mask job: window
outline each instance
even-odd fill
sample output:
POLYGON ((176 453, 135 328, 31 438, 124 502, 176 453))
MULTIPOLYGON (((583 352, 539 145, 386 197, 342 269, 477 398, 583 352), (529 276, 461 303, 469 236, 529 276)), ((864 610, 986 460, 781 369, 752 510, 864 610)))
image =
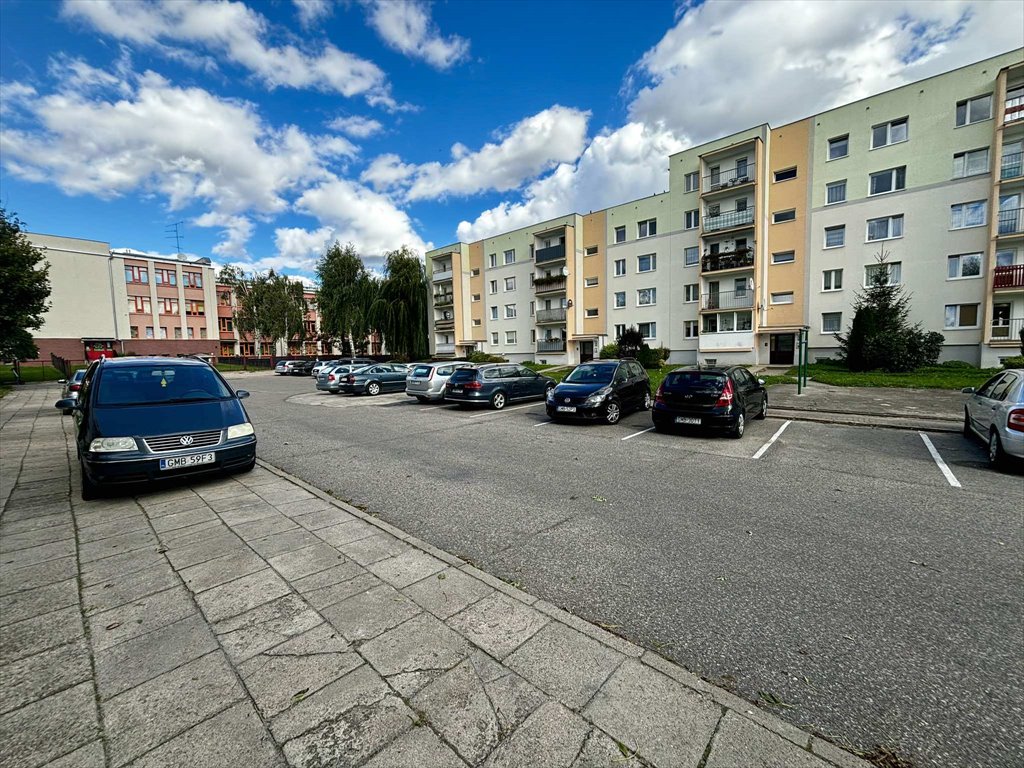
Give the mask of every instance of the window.
POLYGON ((984 148, 955 154, 953 155, 953 178, 958 178, 987 173, 989 166, 989 148, 984 148))
POLYGON ((536 342, 536 330, 531 328, 530 333, 530 342, 531 344, 536 342))
POLYGON ((148 284, 148 267, 132 266, 125 266, 125 277, 127 283, 135 283, 148 284))
POLYGON ((987 201, 981 200, 951 206, 951 220, 950 229, 957 229, 981 226, 985 225, 987 217, 987 201))
POLYGON ((952 255, 947 258, 947 275, 949 279, 971 278, 980 277, 982 266, 982 253, 971 253, 969 254, 952 255))
POLYGON ((172 269, 155 268, 154 271, 154 280, 156 285, 160 285, 177 286, 177 278, 176 271, 172 269))
POLYGON ((516 287, 516 280, 514 276, 510 277, 506 277, 504 281, 504 291, 514 291, 516 287))
POLYGON ((471 276, 475 277, 480 275, 482 273, 481 272, 480 268, 473 268, 471 271, 471 276))
POLYGON ((504 264, 507 265, 515 263, 515 249, 505 250, 503 254, 504 264))
POLYGON ((656 338, 656 323, 652 322, 647 323, 638 323, 638 329, 644 339, 651 339, 656 338))
POLYGON ((599 251, 599 246, 588 246, 585 250, 585 255, 588 256, 597 255, 599 251))
POLYGON ((867 220, 867 234, 866 238, 868 242, 880 240, 893 239, 902 237, 903 233, 903 214, 894 216, 867 220))
POLYGON ((504 308, 504 317, 507 319, 514 319, 517 315, 516 308, 516 304, 507 304, 504 308))
POLYGON ((626 241, 626 230, 625 226, 619 226, 614 228, 614 243, 620 243, 626 241))
POLYGON ((1006 267, 1014 265, 1016 258, 1016 250, 1014 249, 996 250, 996 267, 1006 267))
POLYGON ((195 329, 191 327, 187 327, 187 338, 190 339, 194 339, 195 335, 195 329))
POLYGON ((219 330, 225 332, 233 332, 233 322, 232 318, 228 317, 223 317, 218 319, 219 330))
POLYGON ((959 127, 992 118, 992 96, 989 94, 957 102, 956 107, 956 115, 955 126, 959 127))
POLYGON ((846 180, 833 182, 826 185, 826 205, 840 203, 846 201, 846 180))
POLYGON ((837 291, 842 289, 842 281, 843 269, 833 269, 823 271, 822 291, 837 291))
POLYGON ((948 329, 963 328, 972 328, 978 326, 978 304, 945 305, 945 319, 944 328, 948 329))
POLYGON ((699 209, 684 211, 684 229, 696 229, 699 225, 699 209))
POLYGON ((147 296, 132 296, 128 298, 131 300, 130 311, 137 313, 151 314, 151 299, 147 296))
POLYGON ((879 264, 869 265, 865 267, 865 287, 869 287, 874 284, 876 276, 883 275, 887 278, 884 284, 893 285, 901 283, 901 262, 888 262, 884 264, 879 264))
POLYGON ((182 331, 181 327, 175 327, 173 330, 173 334, 175 339, 182 339, 182 331))
POLYGON ((481 294, 472 294, 471 299, 472 302, 477 302, 481 301, 481 294))
POLYGON ((535 316, 536 301, 530 301, 529 304, 529 316, 531 317, 535 316))
POLYGON ((489 283, 489 294, 496 294, 498 291, 498 280, 490 280, 489 283))
POLYGON ((626 274, 626 259, 619 259, 614 261, 614 272, 615 276, 621 276, 626 274))
POLYGON ((638 256, 637 267, 637 272, 645 272, 654 271, 656 268, 656 254, 649 254, 647 255, 638 256))
POLYGON ((688 284, 684 285, 684 303, 692 303, 698 301, 699 297, 699 284, 693 283, 695 284, 688 284))
POLYGON ((656 219, 650 219, 638 222, 638 238, 643 238, 653 236, 657 234, 657 230, 656 219))
POLYGON ((178 303, 177 299, 164 298, 160 299, 160 314, 171 315, 178 314, 178 303))
POLYGON ((771 294, 771 304, 792 304, 794 295, 793 292, 778 292, 771 294))
POLYGON ((699 326, 697 321, 684 321, 684 334, 685 338, 697 338, 699 333, 699 326))
POLYGON ((872 135, 871 148, 874 149, 893 144, 907 141, 908 137, 908 118, 903 118, 875 126, 872 129, 872 135))
MULTIPOLYGON (((159 339, 168 339, 167 331, 167 327, 160 326, 159 329, 159 339)), ((189 331, 193 330, 190 327, 189 331)), ((190 334, 191 339, 191 333, 190 334)))
POLYGON ((201 301, 191 300, 186 303, 186 316, 205 316, 205 304, 201 301))
POLYGON ((515 330, 505 331, 505 343, 508 345, 513 345, 517 343, 517 338, 515 330))
POLYGON ((488 255, 489 267, 493 268, 497 266, 497 257, 496 252, 488 255))
POLYGON ((842 312, 827 312, 829 313, 822 313, 821 333, 826 334, 839 333, 841 329, 842 317, 842 312))
POLYGON ((774 172, 774 182, 780 182, 797 178, 797 167, 786 169, 774 172))
POLYGON ((693 266, 699 263, 699 247, 686 247, 684 250, 684 266, 693 266))
POLYGON ((135 339, 139 338, 139 326, 134 326, 130 326, 130 338, 135 339))
POLYGON ((648 306, 656 304, 656 288, 646 288, 637 290, 637 306, 648 306))
POLYGON ((584 287, 597 287, 599 283, 599 279, 596 275, 591 277, 584 277, 584 287))
POLYGON ((499 343, 499 332, 491 332, 491 344, 497 346, 499 343))
POLYGON ((182 276, 182 285, 187 288, 197 288, 201 289, 203 286, 202 277, 202 273, 198 272, 183 271, 182 276))
POLYGON ((616 292, 614 295, 614 308, 624 308, 626 305, 626 294, 623 290, 623 292, 616 292))
POLYGON ((698 190, 699 186, 699 172, 685 173, 684 180, 684 192, 693 192, 698 190))
POLYGON ((598 308, 585 308, 585 317, 590 318, 595 318, 599 316, 599 312, 598 308))
POLYGON ((828 140, 828 160, 833 160, 842 158, 848 156, 849 140, 848 134, 843 136, 835 137, 828 140))
POLYGON ((151 326, 147 326, 145 329, 145 338, 150 339, 154 339, 154 328, 151 326))
POLYGON ((826 227, 825 231, 824 248, 832 248, 841 247, 845 245, 845 225, 837 225, 839 226, 826 227))
POLYGON ((475 327, 479 327, 482 326, 482 320, 480 319, 473 319, 471 324, 475 327))
POLYGON ((785 251, 783 252, 778 252, 772 253, 771 262, 773 264, 778 264, 791 263, 795 261, 795 251, 785 251))
POLYGON ((773 223, 781 223, 795 220, 795 209, 790 209, 785 211, 774 212, 772 219, 773 223))
POLYGON ((876 195, 883 194, 904 189, 905 185, 906 167, 902 166, 897 168, 889 169, 879 172, 873 173, 869 175, 869 195, 876 195))
POLYGON ((494 320, 498 320, 498 306, 490 306, 490 319, 494 320))

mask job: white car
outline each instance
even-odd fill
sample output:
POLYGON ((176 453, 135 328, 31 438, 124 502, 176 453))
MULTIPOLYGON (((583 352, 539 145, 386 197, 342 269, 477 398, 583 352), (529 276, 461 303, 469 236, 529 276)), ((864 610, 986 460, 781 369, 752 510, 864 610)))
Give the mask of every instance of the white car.
POLYGON ((1024 369, 1010 369, 995 375, 976 390, 972 387, 964 388, 963 392, 972 395, 965 404, 963 434, 969 438, 977 435, 987 442, 989 463, 993 466, 1004 466, 1009 462, 1008 456, 1024 461, 1024 369))

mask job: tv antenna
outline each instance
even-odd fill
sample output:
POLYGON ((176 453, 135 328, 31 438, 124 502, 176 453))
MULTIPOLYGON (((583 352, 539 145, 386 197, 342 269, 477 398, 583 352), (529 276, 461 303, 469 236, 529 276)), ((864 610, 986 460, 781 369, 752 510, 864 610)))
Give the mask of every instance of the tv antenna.
POLYGON ((176 243, 176 253, 180 255, 181 253, 180 241, 185 238, 181 232, 184 222, 180 221, 171 224, 165 227, 165 239, 174 239, 176 243))

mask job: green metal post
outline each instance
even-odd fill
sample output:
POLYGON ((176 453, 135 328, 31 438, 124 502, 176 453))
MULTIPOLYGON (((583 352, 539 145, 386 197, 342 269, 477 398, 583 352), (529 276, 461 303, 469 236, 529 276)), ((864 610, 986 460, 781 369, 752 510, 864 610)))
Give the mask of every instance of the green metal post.
POLYGON ((797 345, 798 359, 798 395, 802 393, 803 350, 803 330, 801 329, 798 333, 797 345))

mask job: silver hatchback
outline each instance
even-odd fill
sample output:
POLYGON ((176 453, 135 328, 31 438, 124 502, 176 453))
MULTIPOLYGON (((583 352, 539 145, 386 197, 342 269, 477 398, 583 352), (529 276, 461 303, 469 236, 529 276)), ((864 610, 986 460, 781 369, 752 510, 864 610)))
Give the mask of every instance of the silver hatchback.
POLYGON ((422 402, 439 401, 444 399, 445 384, 457 368, 468 365, 468 361, 457 360, 451 361, 416 363, 410 365, 405 388, 406 394, 422 402))
POLYGON ((987 442, 989 463, 996 467, 1006 465, 1010 457, 1014 457, 1019 461, 1024 459, 1024 369, 1010 369, 997 374, 977 389, 967 387, 962 391, 971 395, 964 407, 964 434, 969 438, 976 435, 987 442))

